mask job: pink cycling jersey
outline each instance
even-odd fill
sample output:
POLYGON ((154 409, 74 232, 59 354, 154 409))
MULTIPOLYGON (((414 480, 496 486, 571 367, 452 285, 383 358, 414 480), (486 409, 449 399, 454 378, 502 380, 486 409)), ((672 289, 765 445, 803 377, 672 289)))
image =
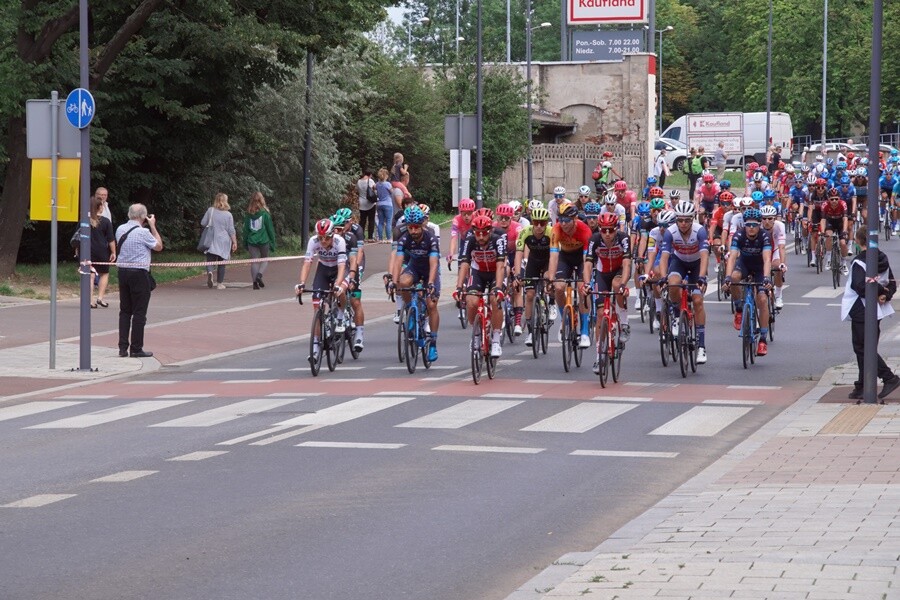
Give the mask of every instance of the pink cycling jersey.
POLYGON ((471 227, 471 223, 466 223, 461 215, 457 215, 452 219, 451 228, 451 238, 456 238, 463 239, 466 235, 471 227))

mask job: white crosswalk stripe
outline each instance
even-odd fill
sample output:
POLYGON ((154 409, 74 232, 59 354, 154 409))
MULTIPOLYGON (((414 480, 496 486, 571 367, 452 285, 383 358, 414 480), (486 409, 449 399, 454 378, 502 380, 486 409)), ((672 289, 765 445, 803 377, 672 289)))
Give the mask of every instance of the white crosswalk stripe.
POLYGON ((37 401, 19 405, 0 408, 0 421, 4 421, 67 407, 83 404, 83 401, 37 401))
POLYGON ((29 427, 26 429, 51 429, 86 428, 156 411, 190 402, 190 400, 169 400, 165 401, 154 400, 150 401, 140 401, 113 407, 81 415, 62 419, 29 427))
POLYGON ((566 433, 584 433, 639 406, 638 404, 594 403, 582 403, 522 429, 522 431, 566 433))
POLYGON ((741 417, 750 412, 753 408, 737 407, 709 406, 696 406, 650 432, 650 435, 712 437, 741 417))
POLYGON ((500 400, 468 400, 431 414, 394 426, 398 427, 421 428, 457 429, 469 425, 497 414, 522 403, 522 401, 500 400))
POLYGON ((164 422, 151 425, 151 427, 207 427, 224 423, 235 420, 243 416, 260 413, 303 400, 302 398, 265 398, 261 399, 250 399, 164 422))

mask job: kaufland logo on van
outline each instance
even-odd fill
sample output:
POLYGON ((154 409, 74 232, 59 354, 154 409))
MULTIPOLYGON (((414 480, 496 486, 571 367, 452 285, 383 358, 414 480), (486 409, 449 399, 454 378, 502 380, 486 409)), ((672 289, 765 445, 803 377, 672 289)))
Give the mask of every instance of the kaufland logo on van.
POLYGON ((567 0, 568 23, 572 24, 615 23, 641 23, 647 21, 646 4, 647 0, 567 0))

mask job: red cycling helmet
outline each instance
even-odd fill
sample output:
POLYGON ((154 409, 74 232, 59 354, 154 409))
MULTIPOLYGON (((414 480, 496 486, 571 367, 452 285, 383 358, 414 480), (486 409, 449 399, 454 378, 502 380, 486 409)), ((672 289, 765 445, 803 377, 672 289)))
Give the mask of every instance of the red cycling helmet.
POLYGON ((840 196, 837 189, 834 188, 829 191, 829 195, 828 196, 829 200, 840 200, 840 196))
POLYGON ((715 182, 715 177, 712 173, 707 173, 703 175, 703 182, 707 184, 710 184, 715 182))
POLYGON ((655 186, 650 188, 649 193, 649 197, 654 198, 665 198, 665 193, 663 189, 657 186, 655 186))
POLYGON ((782 161, 780 161, 777 166, 778 170, 784 170, 785 166, 786 166, 784 162, 782 161))
POLYGON ((600 227, 617 227, 618 223, 618 219, 617 215, 610 213, 604 213, 600 215, 598 222, 600 227))
POLYGON ((847 156, 848 160, 853 160, 855 157, 855 153, 851 151, 852 152, 848 152, 847 156))
POLYGON ((752 162, 747 166, 748 171, 754 171, 759 168, 759 164, 756 162, 752 162))
POLYGON ((514 215, 514 210, 512 206, 504 203, 497 206, 496 212, 495 213, 497 217, 508 217, 512 218, 514 215))
POLYGON ((475 203, 472 199, 464 198, 459 201, 459 212, 466 212, 475 211, 476 207, 475 203))
POLYGON ((493 223, 492 219, 484 215, 480 215, 472 219, 472 228, 480 231, 491 230, 493 227, 493 223))
POLYGON ((331 237, 334 233, 334 223, 328 218, 319 220, 316 224, 316 231, 318 236, 327 237, 331 237))
POLYGON ((614 186, 613 186, 615 191, 626 191, 627 189, 627 184, 624 180, 620 180, 615 182, 614 186))
POLYGON ((759 169, 763 174, 767 174, 768 173, 768 169, 766 165, 761 165, 759 168, 759 169))
MULTIPOLYGON (((484 216, 493 221, 494 213, 490 209, 486 208, 482 208, 477 210, 473 214, 473 219, 482 216, 484 216)), ((473 222, 474 224, 474 219, 473 222)))
POLYGON ((827 185, 827 181, 823 178, 820 177, 815 180, 815 186, 819 187, 823 187, 827 185))
POLYGON ((614 156, 612 152, 610 151, 606 151, 604 152, 603 152, 602 156, 605 160, 607 158, 611 158, 614 156))
POLYGON ((728 191, 724 191, 719 194, 719 199, 720 203, 731 203, 735 197, 734 194, 728 191))

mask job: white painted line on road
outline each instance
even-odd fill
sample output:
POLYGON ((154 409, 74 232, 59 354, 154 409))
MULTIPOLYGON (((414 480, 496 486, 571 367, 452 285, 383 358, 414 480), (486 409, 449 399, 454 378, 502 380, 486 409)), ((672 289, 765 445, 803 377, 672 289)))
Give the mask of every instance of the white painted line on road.
POLYGON ((583 433, 627 412, 637 407, 637 404, 597 404, 585 402, 521 429, 521 431, 564 433, 583 433))
POLYGON ((374 378, 325 378, 318 380, 324 383, 338 383, 369 382, 374 381, 374 378))
POLYGON ((544 451, 544 448, 510 447, 486 446, 456 445, 443 445, 432 448, 432 450, 446 451, 469 452, 507 453, 522 454, 536 454, 544 451))
POLYGON ((167 461, 199 461, 228 453, 230 451, 198 451, 167 459, 167 461))
POLYGON ((840 303, 829 303, 825 306, 830 307, 840 307, 843 305, 840 303))
POLYGON ((575 450, 569 454, 573 456, 616 457, 631 458, 674 458, 678 456, 679 452, 660 452, 638 451, 612 451, 590 450, 575 450))
POLYGON ((741 417, 750 412, 753 408, 731 407, 696 406, 652 431, 648 435, 707 437, 712 437, 741 417))
POLYGON ((467 400, 455 405, 428 415, 398 425, 394 427, 414 428, 457 429, 487 418, 514 407, 522 403, 521 401, 487 400, 467 400))
POLYGON ((271 370, 271 368, 203 368, 193 371, 196 373, 236 373, 265 372, 271 370))
POLYGON ((410 395, 418 396, 421 395, 432 395, 436 392, 432 391, 383 391, 381 392, 377 392, 373 395, 378 396, 387 396, 410 395))
POLYGON ((456 377, 470 373, 470 369, 466 369, 454 372, 447 375, 435 377, 427 377, 421 378, 421 381, 426 382, 447 380, 456 377))
POLYGON ((498 360, 498 365, 500 366, 504 366, 516 364, 522 361, 520 360, 522 359, 504 359, 502 358, 498 360))
POLYGON ((65 395, 53 397, 56 400, 103 400, 117 397, 114 395, 65 395))
POLYGON ((250 399, 215 408, 195 414, 151 425, 149 427, 207 427, 232 421, 244 416, 263 412, 301 401, 303 398, 263 398, 259 399, 250 399))
MULTIPOLYGON (((811 304, 812 303, 796 302, 783 302, 784 306, 810 306, 811 304)), ((827 305, 830 306, 834 306, 831 304, 827 305)), ((834 305, 836 306, 840 306, 839 303, 838 305, 834 305)), ((788 286, 783 286, 786 287, 788 286)))
POLYGON ((248 445, 259 446, 263 446, 267 445, 312 431, 323 428, 325 425, 311 425, 309 426, 300 428, 280 434, 269 437, 255 442, 252 442, 248 445))
MULTIPOLYGON (((428 370, 448 370, 459 369, 460 367, 456 365, 431 365, 428 370)), ((388 366, 390 367, 385 367, 381 370, 392 371, 403 371, 407 370, 407 366, 388 366)))
POLYGON ((702 404, 734 405, 739 405, 752 406, 759 405, 763 404, 763 401, 751 400, 744 400, 722 399, 707 399, 703 400, 702 404))
POLYGON ((665 388, 673 388, 678 386, 681 384, 673 383, 660 383, 638 382, 627 382, 623 384, 626 386, 650 387, 665 388))
POLYGON ((4 421, 57 409, 83 404, 85 402, 77 401, 38 401, 14 406, 0 408, 0 421, 4 421))
MULTIPOLYGON (((343 365, 339 368, 343 371, 358 371, 364 369, 368 367, 358 365, 354 366, 343 366, 343 365)), ((290 372, 296 372, 309 371, 309 367, 298 367, 289 369, 290 372)))
POLYGON ((828 299, 835 298, 843 294, 844 290, 843 287, 836 288, 825 286, 820 286, 811 290, 802 296, 804 298, 811 298, 828 299))
POLYGON ((524 383, 539 384, 571 384, 575 382, 572 380, 546 379, 526 379, 524 383))
POLYGON ((217 443, 216 445, 234 445, 253 439, 261 437, 289 429, 292 427, 288 425, 283 426, 274 426, 261 431, 248 434, 222 442, 217 443))
POLYGON ((71 498, 76 496, 76 494, 41 494, 0 506, 0 508, 33 508, 45 506, 65 499, 71 498))
POLYGON ((298 447, 332 448, 343 449, 399 449, 405 447, 407 444, 397 443, 366 443, 344 442, 307 441, 296 445, 298 447))
POLYGON ((273 383, 279 381, 278 379, 237 379, 233 380, 225 380, 220 383, 224 384, 252 384, 273 383))
POLYGON ((205 393, 198 393, 196 394, 169 394, 161 395, 154 397, 157 399, 201 399, 215 396, 215 394, 205 393))
POLYGON ((752 385, 728 385, 727 388, 730 389, 760 390, 778 390, 782 389, 781 386, 752 385))
POLYGON ((128 482, 160 472, 155 470, 131 470, 129 471, 124 471, 106 476, 94 479, 89 482, 93 483, 120 482, 128 482))
POLYGON ((617 396, 595 396, 590 400, 599 401, 628 402, 652 402, 654 399, 650 397, 639 397, 617 396))
POLYGON ((86 428, 119 420, 175 406, 189 402, 189 400, 169 400, 165 401, 152 400, 148 401, 139 401, 94 412, 28 427, 25 429, 51 429, 74 428, 86 428))
POLYGON ((277 423, 276 426, 305 426, 310 425, 325 426, 339 424, 365 416, 414 400, 413 396, 382 396, 378 397, 363 397, 335 405, 316 412, 302 415, 277 423))
POLYGON ((541 396, 541 394, 526 394, 504 393, 488 393, 480 395, 483 398, 502 398, 525 399, 532 399, 537 398, 541 396))
POLYGON ((266 396, 270 397, 296 397, 319 396, 324 395, 324 392, 277 392, 275 393, 271 393, 266 396))
POLYGON ((179 383, 178 381, 174 380, 140 380, 134 381, 125 382, 126 385, 165 385, 179 383))

